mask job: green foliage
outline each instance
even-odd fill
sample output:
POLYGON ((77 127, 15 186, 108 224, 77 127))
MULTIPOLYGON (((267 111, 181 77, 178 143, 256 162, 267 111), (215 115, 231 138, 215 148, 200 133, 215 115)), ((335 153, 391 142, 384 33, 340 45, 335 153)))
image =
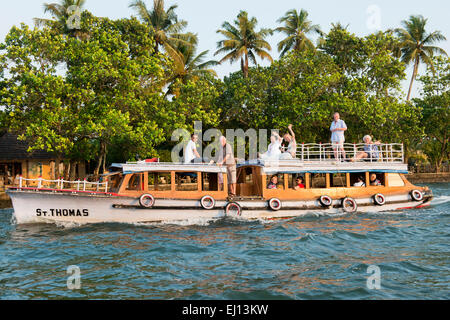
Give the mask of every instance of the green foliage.
MULTIPOLYGON (((271 66, 266 68, 254 68, 250 70, 250 77, 245 80, 239 72, 225 78, 225 90, 220 99, 224 110, 223 114, 224 126, 230 127, 251 128, 285 128, 292 122, 299 142, 328 142, 330 138, 329 128, 333 113, 339 111, 350 129, 346 134, 348 141, 359 142, 365 134, 372 134, 378 139, 408 143, 410 137, 420 134, 418 108, 404 104, 388 92, 396 92, 400 81, 404 75, 403 65, 386 53, 384 57, 381 52, 375 53, 375 40, 369 37, 368 39, 354 39, 358 44, 358 50, 353 51, 354 57, 347 57, 350 68, 343 67, 341 59, 336 62, 335 56, 322 52, 293 52, 271 66), (385 67, 392 71, 388 74, 381 72, 385 67), (362 50, 367 53, 361 55, 362 50)), ((332 44, 327 44, 328 48, 332 48, 332 44)))
POLYGON ((90 30, 90 38, 84 41, 59 35, 49 28, 30 30, 24 25, 20 28, 13 28, 5 40, 3 59, 8 59, 9 63, 5 68, 10 76, 2 82, 5 87, 1 93, 1 104, 6 105, 7 121, 10 130, 18 133, 30 142, 30 150, 43 149, 76 160, 80 159, 89 160, 105 154, 108 146, 120 140, 127 146, 124 151, 146 154, 156 153, 155 147, 163 141, 161 127, 153 119, 163 99, 161 95, 164 73, 164 57, 152 54, 154 43, 147 27, 134 19, 127 19, 112 21, 106 18, 97 18, 86 12, 83 16, 82 24, 90 30))
POLYGON ((444 160, 450 160, 450 66, 450 58, 439 56, 434 58, 433 64, 434 73, 430 66, 426 74, 418 79, 423 85, 422 99, 414 99, 414 103, 422 109, 422 120, 421 124, 425 131, 425 137, 421 142, 420 147, 434 165, 438 170, 444 160))
POLYGON ((224 54, 221 61, 240 61, 242 72, 232 73, 222 81, 216 78, 213 68, 218 62, 206 60, 207 51, 197 53, 198 38, 194 33, 182 33, 188 23, 175 15, 176 5, 166 9, 163 0, 155 0, 150 11, 142 0, 133 1, 131 5, 142 22, 134 18, 115 20, 96 17, 86 10, 81 14, 81 29, 67 29, 68 9, 72 4, 84 6, 85 0, 62 0, 56 4, 44 4, 45 11, 52 14, 52 19, 35 19, 40 28, 31 29, 27 26, 13 27, 0 47, 0 107, 0 129, 7 128, 29 142, 30 151, 41 149, 55 153, 59 159, 74 161, 97 161, 97 171, 107 162, 120 162, 150 157, 170 160, 171 134, 175 129, 185 128, 191 132, 195 121, 203 121, 203 128, 284 129, 292 122, 298 142, 327 142, 330 138, 329 126, 334 112, 340 112, 349 129, 346 135, 348 142, 359 142, 366 133, 386 142, 402 142, 409 146, 419 145, 430 160, 438 165, 449 158, 449 87, 448 58, 432 59, 434 53, 443 53, 442 49, 429 45, 444 39, 440 32, 425 33, 425 19, 416 16, 403 23, 405 28, 392 31, 380 32, 359 38, 340 24, 334 24, 327 36, 308 20, 306 11, 289 10, 279 22, 285 24, 276 30, 287 36, 278 46, 283 58, 274 62, 268 51, 272 50, 266 39, 273 31, 263 28, 257 31, 257 18, 249 18, 245 11, 241 11, 233 24, 225 22, 217 32, 223 35, 216 54, 224 54), (416 99, 414 104, 401 102, 401 82, 405 77, 405 63, 423 61, 429 66, 428 73, 419 79, 424 86, 422 99, 416 99), (273 62, 271 66, 249 68, 249 62, 257 65, 256 56, 273 62), (321 36, 317 49, 307 37, 314 31, 321 36), (423 44, 421 53, 415 50, 417 40, 423 44))

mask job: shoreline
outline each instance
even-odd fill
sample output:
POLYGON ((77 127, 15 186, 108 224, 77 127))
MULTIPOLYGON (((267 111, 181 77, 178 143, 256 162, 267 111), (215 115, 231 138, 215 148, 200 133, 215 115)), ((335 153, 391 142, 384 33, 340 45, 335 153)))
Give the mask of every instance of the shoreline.
MULTIPOLYGON (((450 183, 450 171, 445 173, 421 173, 411 174, 405 175, 408 180, 409 181, 414 184, 440 183, 450 183)), ((0 192, 0 209, 9 209, 13 207, 11 201, 5 192, 0 192)))
POLYGON ((447 172, 443 173, 418 173, 405 175, 405 176, 411 183, 416 184, 437 183, 449 183, 450 181, 450 172, 447 172))

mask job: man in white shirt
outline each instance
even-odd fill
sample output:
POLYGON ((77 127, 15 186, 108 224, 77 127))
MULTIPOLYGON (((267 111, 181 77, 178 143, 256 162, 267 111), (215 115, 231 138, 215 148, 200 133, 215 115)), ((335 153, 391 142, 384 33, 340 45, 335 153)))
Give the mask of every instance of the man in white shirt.
POLYGON ((345 139, 344 132, 347 131, 347 127, 344 121, 340 119, 340 114, 336 112, 334 115, 334 120, 331 125, 330 130, 332 132, 331 141, 333 146, 334 154, 336 159, 339 159, 339 153, 342 153, 342 159, 345 160, 346 158, 346 154, 344 149, 344 145, 345 139))
POLYGON ((195 159, 200 158, 200 156, 197 150, 197 148, 196 144, 198 140, 198 136, 196 134, 192 134, 194 135, 191 135, 191 139, 188 143, 184 151, 184 163, 187 164, 192 164, 195 159))

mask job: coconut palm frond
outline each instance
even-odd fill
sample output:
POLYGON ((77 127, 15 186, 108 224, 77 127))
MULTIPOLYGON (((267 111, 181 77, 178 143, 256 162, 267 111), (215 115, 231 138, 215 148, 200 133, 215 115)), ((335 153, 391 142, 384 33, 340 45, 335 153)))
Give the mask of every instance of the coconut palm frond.
POLYGON ((228 22, 224 22, 221 29, 217 30, 217 33, 222 35, 225 38, 217 43, 217 50, 214 55, 225 54, 225 56, 220 60, 220 64, 226 61, 233 63, 240 60, 241 62, 241 68, 245 77, 248 77, 248 65, 249 59, 252 64, 257 64, 256 56, 273 61, 273 59, 267 51, 271 51, 271 45, 264 39, 268 36, 273 34, 273 29, 263 28, 258 31, 255 30, 258 22, 256 18, 249 18, 247 11, 240 11, 237 17, 232 24, 228 22))
POLYGON ((413 83, 417 75, 419 65, 421 62, 428 66, 430 69, 434 70, 432 58, 435 54, 447 55, 444 49, 436 46, 431 46, 430 44, 446 40, 445 36, 440 31, 436 31, 429 33, 426 32, 426 25, 428 20, 420 15, 415 16, 410 16, 409 19, 401 22, 402 28, 398 28, 394 30, 399 40, 399 47, 401 54, 401 59, 406 65, 413 63, 413 73, 407 97, 407 101, 410 100, 413 83))

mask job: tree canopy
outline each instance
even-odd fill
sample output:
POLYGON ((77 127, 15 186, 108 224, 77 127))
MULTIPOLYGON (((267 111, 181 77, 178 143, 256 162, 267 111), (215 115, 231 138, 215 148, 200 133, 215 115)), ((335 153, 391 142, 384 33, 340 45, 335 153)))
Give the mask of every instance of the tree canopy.
POLYGON ((209 50, 199 51, 197 34, 185 31, 188 23, 177 16, 176 5, 166 8, 164 0, 154 0, 151 9, 141 0, 132 1, 130 7, 135 10, 137 17, 114 20, 95 16, 85 9, 85 0, 62 0, 57 3, 44 5, 44 11, 51 14, 52 19, 36 18, 35 29, 24 24, 11 28, 0 48, 0 125, 29 143, 30 150, 52 151, 60 162, 93 161, 96 174, 109 163, 148 157, 158 157, 170 161, 171 135, 174 130, 183 128, 192 131, 195 121, 202 121, 204 129, 283 129, 292 123, 299 142, 326 142, 330 139, 329 127, 333 113, 338 111, 349 127, 346 137, 350 142, 359 142, 366 133, 386 142, 403 142, 408 149, 421 148, 437 166, 448 159, 449 131, 448 59, 444 51, 433 45, 446 38, 438 31, 427 33, 425 29, 427 20, 419 15, 403 21, 403 29, 381 31, 362 37, 355 35, 342 23, 334 23, 326 35, 310 20, 305 10, 290 10, 278 20, 279 26, 275 30, 287 36, 277 45, 282 57, 273 60, 268 38, 274 31, 269 28, 258 28, 258 20, 242 10, 233 22, 224 22, 217 32, 223 37, 214 55, 221 55, 221 62, 241 62, 241 70, 219 79, 213 67, 219 63, 207 58, 209 50), (418 64, 424 62, 428 67, 427 74, 418 78, 423 87, 422 97, 412 103, 403 99, 401 82, 406 79, 406 66, 414 62, 414 71, 411 85, 416 77, 418 64), (260 67, 257 62, 257 57, 271 61, 268 67, 260 67), (69 24, 76 12, 78 28, 71 28, 69 24), (316 47, 309 37, 314 34, 321 36, 316 47))

